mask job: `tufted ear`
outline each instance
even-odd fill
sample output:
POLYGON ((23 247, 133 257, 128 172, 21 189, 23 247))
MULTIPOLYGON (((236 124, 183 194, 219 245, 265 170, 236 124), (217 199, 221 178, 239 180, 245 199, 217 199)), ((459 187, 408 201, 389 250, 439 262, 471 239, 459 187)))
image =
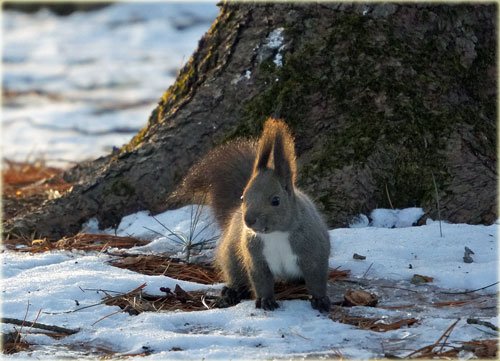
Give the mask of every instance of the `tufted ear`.
POLYGON ((293 137, 292 137, 288 127, 283 121, 279 120, 270 119, 272 126, 274 129, 274 144, 273 151, 274 171, 282 184, 289 193, 292 193, 294 188, 296 176, 296 160, 293 137))
POLYGON ((267 169, 269 166, 269 162, 273 146, 274 138, 273 136, 265 126, 262 136, 259 140, 257 154, 254 164, 254 174, 261 170, 267 169))

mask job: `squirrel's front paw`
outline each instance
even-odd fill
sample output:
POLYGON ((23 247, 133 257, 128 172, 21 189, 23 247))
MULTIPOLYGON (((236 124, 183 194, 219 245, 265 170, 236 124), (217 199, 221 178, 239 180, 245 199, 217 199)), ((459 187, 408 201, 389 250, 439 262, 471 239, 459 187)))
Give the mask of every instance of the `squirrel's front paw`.
POLYGON ((312 297, 310 300, 312 308, 317 310, 321 312, 329 312, 330 310, 330 299, 326 296, 322 297, 312 297))
POLYGON ((273 299, 275 298, 257 298, 255 303, 256 307, 257 308, 261 308, 265 310, 269 310, 271 311, 277 309, 275 308, 279 308, 279 304, 273 299))

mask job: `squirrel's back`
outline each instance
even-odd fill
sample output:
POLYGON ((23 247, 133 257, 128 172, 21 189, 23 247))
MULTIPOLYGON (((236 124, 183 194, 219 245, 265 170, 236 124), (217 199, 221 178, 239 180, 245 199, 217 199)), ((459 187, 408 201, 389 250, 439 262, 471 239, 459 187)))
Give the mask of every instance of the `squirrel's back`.
POLYGON ((223 230, 230 220, 235 210, 240 206, 242 193, 252 174, 254 161, 256 156, 257 146, 256 142, 251 140, 236 140, 217 147, 204 156, 191 168, 179 187, 171 196, 169 200, 170 203, 182 203, 192 201, 196 195, 207 197, 219 225, 223 230))

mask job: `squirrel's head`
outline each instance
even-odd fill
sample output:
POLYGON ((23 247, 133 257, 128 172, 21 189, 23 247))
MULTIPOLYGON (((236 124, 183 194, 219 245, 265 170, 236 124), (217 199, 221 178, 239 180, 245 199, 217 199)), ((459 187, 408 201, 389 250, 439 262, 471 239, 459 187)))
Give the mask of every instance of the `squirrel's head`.
POLYGON ((246 226, 259 233, 268 233, 276 231, 288 231, 293 221, 293 215, 295 203, 295 193, 294 189, 296 169, 294 145, 293 139, 286 124, 281 120, 270 119, 265 122, 263 133, 259 141, 258 150, 254 165, 253 174, 243 192, 241 209, 246 226))

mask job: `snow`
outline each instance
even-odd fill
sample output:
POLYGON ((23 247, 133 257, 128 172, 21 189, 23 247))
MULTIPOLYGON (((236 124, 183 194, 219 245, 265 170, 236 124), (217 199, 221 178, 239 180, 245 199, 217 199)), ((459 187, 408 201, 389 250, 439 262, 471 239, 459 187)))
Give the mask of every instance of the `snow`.
POLYGON ((442 223, 443 237, 440 237, 439 222, 431 220, 428 225, 417 227, 410 227, 395 229, 380 228, 374 227, 347 229, 338 229, 330 231, 334 256, 330 266, 349 269, 357 276, 364 274, 370 265, 369 275, 376 278, 381 277, 394 280, 409 279, 415 274, 423 274, 434 278, 434 284, 440 287, 456 289, 475 289, 496 282, 498 278, 497 272, 498 264, 497 235, 497 225, 488 226, 442 223), (463 263, 464 249, 465 245, 475 252, 473 256, 474 262, 470 264, 463 263), (360 261, 352 259, 353 252, 367 257, 365 261, 360 261))
POLYGON ((272 49, 278 49, 282 47, 284 38, 283 39, 283 34, 284 28, 280 27, 272 31, 269 35, 267 41, 267 46, 272 49))
POLYGON ((281 27, 274 30, 268 35, 266 43, 266 47, 270 49, 276 50, 276 54, 274 60, 273 58, 273 63, 278 67, 282 67, 282 61, 283 57, 281 53, 284 48, 284 35, 283 37, 284 28, 281 27))
POLYGON ((200 38, 207 30, 219 12, 214 1, 180 3, 168 2, 135 2, 118 3, 94 12, 77 12, 65 17, 56 16, 45 9, 31 15, 8 10, 3 12, 2 32, 3 48, 3 78, 4 100, 1 124, 3 129, 2 150, 4 157, 19 161, 37 158, 44 158, 49 165, 67 166, 76 161, 95 158, 107 154, 114 147, 119 147, 128 142, 135 133, 143 127, 163 92, 174 81, 179 68, 185 63, 196 48, 200 38), (115 128, 123 128, 120 133, 115 128))
POLYGON ((410 207, 412 208, 398 209, 376 209, 371 212, 369 217, 363 214, 360 214, 354 217, 349 224, 349 228, 359 228, 368 226, 388 228, 393 228, 410 227, 416 225, 419 220, 421 219, 424 214, 423 209, 418 207, 410 207))
POLYGON ((412 207, 413 208, 399 209, 376 209, 371 212, 370 217, 372 220, 372 225, 376 227, 380 227, 391 228, 409 227, 416 224, 419 219, 425 214, 422 208, 412 207))
MULTIPOLYGON (((111 266, 108 262, 114 258, 111 254, 58 251, 35 254, 27 254, 5 250, 2 254, 3 278, 1 283, 3 299, 3 313, 4 317, 23 318, 29 301, 30 306, 27 319, 33 320, 42 309, 38 322, 81 330, 77 333, 57 341, 33 332, 26 336, 27 341, 38 345, 35 350, 8 356, 15 359, 28 356, 46 359, 71 356, 86 357, 72 349, 72 344, 85 345, 89 348, 101 347, 123 355, 148 352, 147 360, 174 359, 270 359, 274 358, 333 357, 340 354, 345 358, 363 359, 383 356, 388 351, 415 349, 435 342, 456 318, 453 309, 425 308, 417 325, 382 333, 368 331, 334 321, 312 309, 308 301, 294 300, 280 301, 281 308, 273 312, 255 309, 253 301, 245 301, 231 308, 191 312, 142 313, 133 317, 116 307, 101 305, 67 313, 78 308, 99 303, 104 295, 94 289, 127 292, 146 282, 146 293, 160 295, 159 287, 174 288, 177 283, 185 290, 208 290, 218 293, 223 284, 203 285, 162 276, 150 276, 111 266)), ((373 285, 379 282, 391 282, 404 288, 411 287, 409 281, 415 273, 435 278, 431 284, 419 289, 470 290, 480 288, 498 281, 498 240, 497 225, 490 226, 442 223, 443 237, 439 234, 439 222, 429 221, 427 225, 416 227, 392 228, 369 227, 335 229, 330 231, 332 251, 329 266, 351 271, 351 281, 359 280, 373 285), (467 264, 462 261, 465 245, 473 250, 473 263, 467 264), (353 260, 353 252, 366 256, 365 260, 353 260)), ((135 236, 150 240, 150 244, 127 251, 134 253, 171 254, 183 255, 182 246, 166 236, 169 232, 159 222, 174 232, 189 233, 192 225, 193 214, 200 214, 200 220, 194 231, 204 230, 203 237, 219 234, 209 208, 192 205, 151 217, 144 211, 124 217, 118 228, 99 231, 95 220, 86 223, 86 231, 135 236)), ((354 307, 351 312, 366 317, 381 317, 385 319, 398 319, 416 316, 412 310, 354 307)), ((448 342, 492 337, 465 322, 466 316, 462 316, 448 342)), ((475 293, 479 296, 499 292, 496 286, 475 293)), ((498 325, 496 311, 483 319, 498 325)), ((414 210, 401 210, 398 214, 420 214, 414 210)), ((14 326, 3 324, 4 332, 14 326)))

